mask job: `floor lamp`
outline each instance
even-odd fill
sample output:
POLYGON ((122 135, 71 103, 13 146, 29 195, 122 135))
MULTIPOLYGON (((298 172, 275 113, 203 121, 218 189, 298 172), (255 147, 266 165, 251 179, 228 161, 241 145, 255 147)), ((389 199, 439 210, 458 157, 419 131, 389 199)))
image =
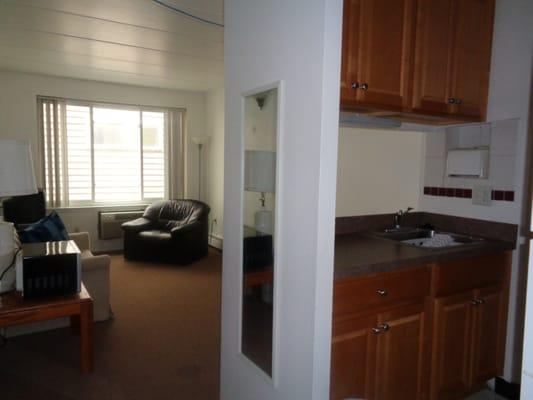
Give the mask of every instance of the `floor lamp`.
POLYGON ((199 151, 198 158, 198 200, 202 200, 201 194, 202 182, 202 154, 203 146, 208 144, 209 140, 209 136, 195 136, 197 137, 192 137, 192 142, 198 146, 198 153, 199 151))
MULTIPOLYGON (((0 139, 0 197, 8 197, 38 193, 34 173, 30 146, 28 142, 15 140, 0 139)), ((1 220, 0 223, 0 293, 7 292, 13 288, 15 281, 15 267, 14 269, 15 256, 14 227, 12 223, 1 220)))

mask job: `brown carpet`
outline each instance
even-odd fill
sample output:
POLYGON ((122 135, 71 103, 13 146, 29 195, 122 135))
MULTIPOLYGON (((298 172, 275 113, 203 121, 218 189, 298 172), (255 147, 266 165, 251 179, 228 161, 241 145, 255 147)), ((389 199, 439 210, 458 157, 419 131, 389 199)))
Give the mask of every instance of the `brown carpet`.
POLYGON ((112 304, 115 320, 94 324, 95 372, 88 375, 80 374, 78 368, 78 337, 70 335, 70 329, 61 329, 9 339, 7 347, 0 349, 0 399, 5 400, 68 400, 73 399, 124 400, 190 400, 217 400, 219 391, 220 301, 221 254, 212 250, 207 258, 185 267, 145 263, 125 262, 120 255, 112 256, 111 270, 112 304))

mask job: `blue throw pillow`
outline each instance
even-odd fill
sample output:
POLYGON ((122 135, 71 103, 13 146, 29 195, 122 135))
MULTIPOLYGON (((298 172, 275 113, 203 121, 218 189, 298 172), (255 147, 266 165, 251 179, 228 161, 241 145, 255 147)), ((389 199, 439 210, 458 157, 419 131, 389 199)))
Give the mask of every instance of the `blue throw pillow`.
POLYGON ((58 241, 69 240, 69 235, 63 223, 58 214, 54 210, 48 215, 37 222, 31 225, 19 233, 20 239, 22 243, 30 243, 54 241, 58 241))

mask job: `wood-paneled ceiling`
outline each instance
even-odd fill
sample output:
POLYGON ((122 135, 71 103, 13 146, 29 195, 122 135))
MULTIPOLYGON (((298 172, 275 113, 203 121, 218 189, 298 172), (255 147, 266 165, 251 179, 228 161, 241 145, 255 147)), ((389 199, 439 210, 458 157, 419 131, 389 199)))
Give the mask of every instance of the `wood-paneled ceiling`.
MULTIPOLYGON (((205 90, 221 87, 223 83, 223 28, 199 22, 170 10, 150 0, 0 0, 0 69, 12 70, 58 76, 174 89, 205 90)), ((223 0, 165 0, 186 11, 203 18, 223 23, 223 0)))

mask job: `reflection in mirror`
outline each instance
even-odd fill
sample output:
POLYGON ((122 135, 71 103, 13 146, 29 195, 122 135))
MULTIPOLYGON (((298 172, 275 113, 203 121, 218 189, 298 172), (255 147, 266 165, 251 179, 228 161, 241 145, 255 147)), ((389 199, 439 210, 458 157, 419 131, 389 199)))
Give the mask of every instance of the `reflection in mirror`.
POLYGON ((245 97, 244 142, 244 152, 243 237, 243 262, 242 353, 269 375, 272 375, 273 319, 274 232, 275 212, 277 128, 278 124, 277 117, 278 89, 273 89, 265 92, 245 97))

